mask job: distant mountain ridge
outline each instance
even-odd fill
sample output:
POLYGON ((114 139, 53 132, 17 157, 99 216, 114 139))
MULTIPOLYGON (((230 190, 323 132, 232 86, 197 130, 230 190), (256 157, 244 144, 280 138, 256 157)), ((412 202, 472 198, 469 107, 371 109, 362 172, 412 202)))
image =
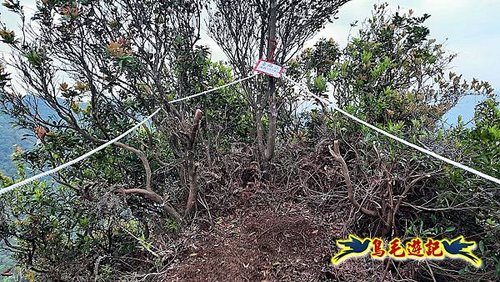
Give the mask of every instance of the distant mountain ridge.
POLYGON ((0 129, 2 133, 0 136, 0 171, 1 171, 9 176, 13 176, 15 173, 15 169, 11 159, 11 156, 15 149, 15 146, 19 146, 22 148, 26 148, 32 146, 35 142, 35 137, 27 139, 23 138, 23 134, 29 134, 29 131, 25 130, 21 130, 17 128, 14 128, 12 123, 13 121, 11 117, 3 113, 0 113, 0 129))
MULTIPOLYGON (((23 149, 28 149, 36 144, 36 138, 33 130, 25 129, 14 127, 14 120, 7 114, 0 112, 0 133, 0 171, 9 176, 14 176, 16 172, 11 158, 16 146, 20 146, 23 149)), ((54 111, 47 106, 42 100, 33 96, 25 98, 27 99, 37 99, 39 116, 46 117, 54 114, 54 111)))

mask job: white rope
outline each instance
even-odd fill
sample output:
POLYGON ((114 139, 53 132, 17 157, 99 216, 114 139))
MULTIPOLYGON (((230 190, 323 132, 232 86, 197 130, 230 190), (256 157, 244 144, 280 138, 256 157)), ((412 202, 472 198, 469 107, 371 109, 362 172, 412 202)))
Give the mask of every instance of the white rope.
POLYGON ((318 96, 313 93, 304 85, 291 79, 287 75, 282 75, 285 79, 298 86, 305 91, 310 95, 319 100, 326 105, 331 104, 332 108, 337 111, 361 124, 370 128, 384 135, 408 146, 433 157, 452 165, 474 174, 478 176, 493 182, 500 185, 500 180, 494 177, 462 164, 442 156, 436 153, 416 145, 398 137, 387 132, 356 117, 341 109, 336 105, 332 103, 327 99, 318 96))
POLYGON ((239 83, 252 78, 258 75, 259 74, 255 73, 247 77, 236 80, 232 82, 206 91, 191 95, 186 97, 173 100, 168 103, 171 104, 182 101, 197 97, 203 95, 207 94, 214 91, 219 90, 232 85, 239 83))
MULTIPOLYGON (((150 115, 130 129, 113 139, 90 151, 81 156, 59 166, 24 180, 2 189, 0 189, 0 195, 7 193, 21 186, 25 185, 34 181, 41 178, 57 172, 63 169, 81 161, 100 151, 123 138, 132 132, 155 116, 161 109, 160 107, 150 115)), ((242 78, 227 84, 205 91, 189 96, 173 100, 167 103, 171 104, 189 99, 210 93, 235 84, 249 79, 254 77, 258 74, 253 74, 247 77, 242 78)))

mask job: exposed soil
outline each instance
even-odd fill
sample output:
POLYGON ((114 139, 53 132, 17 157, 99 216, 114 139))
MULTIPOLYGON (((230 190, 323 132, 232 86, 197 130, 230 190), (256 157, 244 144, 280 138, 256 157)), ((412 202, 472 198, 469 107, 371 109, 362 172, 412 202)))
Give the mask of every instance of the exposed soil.
MULTIPOLYGON (((242 163, 240 158, 236 161, 227 161, 224 168, 227 174, 231 175, 225 183, 223 177, 209 178, 213 186, 207 185, 203 194, 206 201, 205 208, 201 207, 192 224, 184 229, 176 241, 177 250, 174 258, 169 258, 169 268, 158 281, 373 281, 390 280, 392 269, 385 270, 386 263, 365 258, 360 258, 349 260, 336 267, 330 263, 331 257, 338 252, 336 239, 346 239, 352 228, 374 224, 371 220, 356 213, 347 199, 345 189, 338 185, 337 180, 333 173, 328 171, 327 165, 332 162, 324 159, 327 154, 321 151, 320 145, 312 157, 307 155, 302 160, 299 153, 288 162, 284 161, 273 169, 282 172, 267 176, 260 174, 253 162, 242 163), (270 181, 262 180, 270 177, 270 181)), ((399 268, 398 277, 412 277, 399 268)), ((370 236, 370 234, 356 234, 360 236, 370 236)))
POLYGON ((295 203, 287 203, 276 209, 266 208, 257 210, 250 206, 245 206, 229 215, 217 218, 214 224, 195 224, 182 235, 187 239, 184 244, 186 248, 181 257, 170 267, 170 271, 164 277, 164 281, 341 281, 358 280, 373 280, 372 271, 359 272, 359 265, 368 262, 363 259, 345 263, 339 268, 333 267, 330 263, 330 258, 337 250, 335 243, 336 239, 345 237, 346 231, 342 226, 342 220, 347 216, 340 213, 350 209, 339 209, 336 222, 328 221, 331 216, 319 216, 313 212, 306 206, 295 203))

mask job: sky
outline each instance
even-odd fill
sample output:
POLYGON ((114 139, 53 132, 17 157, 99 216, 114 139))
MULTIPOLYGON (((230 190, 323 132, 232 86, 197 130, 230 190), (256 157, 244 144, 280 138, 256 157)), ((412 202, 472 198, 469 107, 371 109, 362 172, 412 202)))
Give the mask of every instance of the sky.
POLYGON ((330 24, 309 42, 310 44, 322 37, 333 37, 341 46, 345 46, 349 34, 350 24, 355 20, 362 20, 370 16, 374 4, 387 2, 394 11, 399 6, 404 9, 413 9, 417 15, 430 14, 431 16, 426 23, 431 32, 430 37, 435 38, 439 42, 444 42, 447 50, 459 54, 452 64, 454 72, 463 74, 465 78, 469 80, 473 77, 483 80, 489 81, 496 90, 500 90, 500 75, 498 71, 500 64, 500 52, 498 52, 500 44, 500 0, 390 0, 381 2, 372 0, 353 0, 341 8, 338 14, 339 19, 330 24))
MULTIPOLYGON (((321 37, 332 38, 339 43, 341 47, 346 45, 350 30, 350 24, 357 20, 361 22, 370 16, 373 9, 373 5, 386 2, 390 5, 391 9, 395 11, 399 6, 403 9, 413 9, 416 15, 430 14, 432 16, 425 22, 431 32, 430 36, 445 45, 446 49, 459 55, 452 64, 454 72, 463 74, 465 79, 469 80, 473 77, 490 82, 495 90, 500 90, 500 73, 497 69, 500 65, 500 10, 500 0, 389 0, 385 1, 371 0, 353 0, 342 6, 337 15, 338 19, 319 32, 313 39, 308 41, 305 47, 310 47, 321 37)), ((203 43, 212 47, 214 59, 225 59, 215 42, 208 38, 203 38, 203 43)), ((357 30, 351 30, 351 35, 356 35, 357 30)))
MULTIPOLYGON (((413 9, 418 16, 426 13, 431 15, 426 24, 431 29, 431 37, 445 44, 447 50, 458 54, 457 59, 452 63, 453 71, 464 75, 465 79, 469 80, 473 77, 490 82, 495 90, 500 90, 500 75, 497 70, 500 65, 500 52, 497 51, 500 45, 500 0, 389 0, 385 1, 371 0, 353 0, 343 6, 337 15, 338 19, 319 32, 314 38, 306 43, 305 47, 311 46, 320 38, 334 38, 341 46, 345 46, 351 29, 350 24, 356 20, 361 21, 370 16, 374 4, 387 2, 394 11, 399 6, 403 9, 413 9)), ((225 56, 213 41, 204 34, 200 44, 208 45, 212 50, 212 55, 215 60, 224 60, 225 56)), ((9 27, 16 27, 15 18, 1 6, 0 11, 1 20, 8 23, 9 27)), ((21 1, 27 8, 28 15, 33 12, 34 1, 21 1)), ((0 44, 0 52, 6 51, 4 44, 0 44)), ((356 35, 356 30, 351 30, 352 35, 356 35)))

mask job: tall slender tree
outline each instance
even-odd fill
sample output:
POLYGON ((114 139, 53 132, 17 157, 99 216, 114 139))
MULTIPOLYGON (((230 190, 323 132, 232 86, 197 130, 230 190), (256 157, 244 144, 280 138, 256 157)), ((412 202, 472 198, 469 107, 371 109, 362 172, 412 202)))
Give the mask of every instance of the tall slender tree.
MULTIPOLYGON (((236 1, 232 0, 214 0, 214 8, 209 14, 209 34, 215 40, 225 53, 237 73, 244 74, 248 73, 257 59, 266 59, 283 65, 300 50, 305 42, 317 33, 325 24, 333 19, 339 8, 350 0, 339 0, 327 1, 315 0, 311 1, 291 0, 270 1, 266 0, 236 1)), ((245 88, 247 96, 252 107, 255 121, 256 138, 261 164, 266 164, 273 158, 276 140, 277 104, 275 82, 271 77, 266 86, 261 79, 254 84, 246 83, 245 88)))

